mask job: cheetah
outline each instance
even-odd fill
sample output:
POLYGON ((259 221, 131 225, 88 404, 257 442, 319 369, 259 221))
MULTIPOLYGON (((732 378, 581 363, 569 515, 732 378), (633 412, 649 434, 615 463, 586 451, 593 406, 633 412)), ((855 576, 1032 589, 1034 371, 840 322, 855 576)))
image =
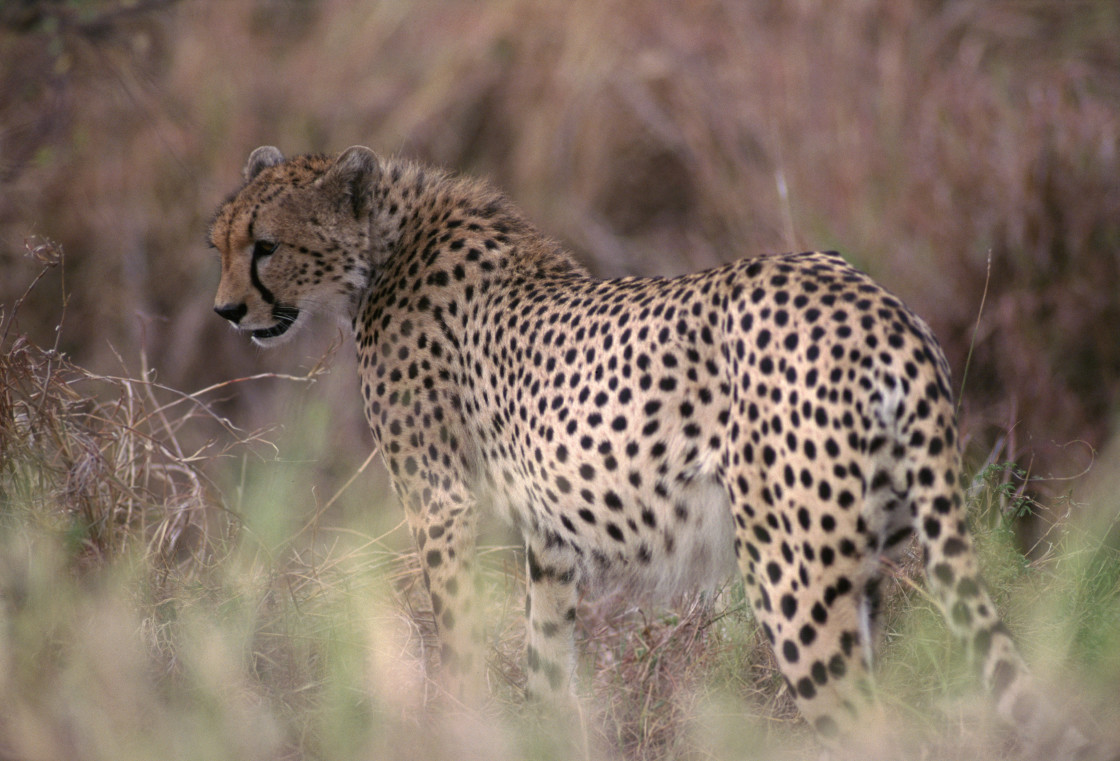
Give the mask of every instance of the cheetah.
POLYGON ((474 539, 480 510, 493 510, 519 530, 525 543, 528 584, 527 696, 560 700, 572 690, 577 596, 618 587, 668 591, 711 585, 739 570, 748 599, 801 713, 827 746, 841 746, 876 709, 869 672, 883 564, 917 536, 928 581, 994 697, 996 711, 1030 741, 1071 757, 1084 743, 1078 733, 1053 721, 982 584, 965 522, 959 446, 948 364, 928 326, 894 296, 834 253, 798 253, 750 258, 682 277, 594 278, 563 248, 537 231, 504 196, 487 184, 355 146, 336 156, 304 155, 288 159, 270 145, 253 150, 243 171, 244 185, 217 210, 209 240, 222 258, 214 310, 265 348, 286 340, 312 312, 333 313, 353 327, 364 412, 407 517, 440 635, 442 672, 450 685, 461 684, 478 664, 474 539))

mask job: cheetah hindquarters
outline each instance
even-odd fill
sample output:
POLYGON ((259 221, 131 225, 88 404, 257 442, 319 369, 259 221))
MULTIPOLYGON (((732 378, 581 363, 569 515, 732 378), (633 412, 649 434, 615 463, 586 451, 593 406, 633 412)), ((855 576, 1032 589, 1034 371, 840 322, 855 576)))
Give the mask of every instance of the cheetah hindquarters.
MULTIPOLYGON (((954 413, 946 382, 910 383, 924 398, 903 399, 902 385, 879 374, 871 385, 884 389, 871 394, 872 413, 863 417, 868 430, 862 441, 838 443, 831 412, 801 427, 803 457, 792 457, 786 436, 753 439, 750 452, 731 459, 727 482, 737 523, 736 550, 752 605, 801 712, 828 747, 882 750, 886 738, 870 672, 882 560, 895 557, 913 533, 918 536, 930 585, 943 606, 952 631, 967 646, 986 685, 994 695, 998 716, 1016 728, 1025 748, 1045 747, 1049 758, 1075 758, 1087 745, 1082 735, 1073 727, 1061 727, 1033 688, 1025 666, 982 585, 965 521, 954 413), (844 459, 844 451, 854 452, 851 462, 844 459)), ((944 364, 930 362, 927 371, 946 379, 944 364)), ((774 416, 789 420, 798 414, 794 404, 774 416)), ((747 395, 740 395, 740 415, 746 416, 747 395)))

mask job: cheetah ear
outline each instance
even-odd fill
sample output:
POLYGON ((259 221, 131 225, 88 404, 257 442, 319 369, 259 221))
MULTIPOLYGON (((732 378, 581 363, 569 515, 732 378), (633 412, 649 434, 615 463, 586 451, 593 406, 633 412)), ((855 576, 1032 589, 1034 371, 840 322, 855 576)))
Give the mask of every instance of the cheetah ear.
POLYGON ((252 181, 263 169, 277 165, 285 161, 282 153, 275 146, 261 146, 252 151, 243 170, 243 176, 246 182, 252 181))
POLYGON ((372 150, 363 146, 352 146, 343 152, 321 178, 319 184, 328 194, 332 195, 339 205, 349 209, 357 219, 369 212, 372 201, 373 188, 380 176, 381 170, 379 160, 372 150))

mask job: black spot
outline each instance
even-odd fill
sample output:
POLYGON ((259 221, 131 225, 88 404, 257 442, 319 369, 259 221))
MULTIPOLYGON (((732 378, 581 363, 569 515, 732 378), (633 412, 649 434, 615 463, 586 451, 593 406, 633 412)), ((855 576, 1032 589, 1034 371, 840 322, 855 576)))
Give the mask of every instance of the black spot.
POLYGON ((946 557, 956 557, 967 552, 968 546, 965 541, 958 537, 949 537, 943 545, 942 550, 946 557))
POLYGON ((788 620, 792 620, 796 614, 797 608, 798 606, 796 598, 789 594, 785 594, 781 599, 781 603, 780 604, 782 613, 788 620))
POLYGON ((979 586, 975 580, 971 578, 965 577, 960 580, 957 587, 957 592, 961 597, 968 598, 978 596, 980 591, 979 586))
POLYGON ((819 661, 814 662, 810 672, 813 679, 816 684, 822 686, 828 681, 828 675, 826 667, 824 663, 818 660, 819 661))
POLYGON ((939 536, 941 529, 941 524, 939 519, 934 516, 928 516, 923 523, 923 527, 927 536, 931 539, 935 539, 939 536))
POLYGON ((775 562, 769 562, 766 569, 768 577, 771 582, 776 584, 782 578, 782 570, 780 565, 775 562))
POLYGON ((954 573, 950 565, 946 563, 940 563, 933 567, 933 575, 938 581, 947 586, 952 585, 954 581, 954 573))

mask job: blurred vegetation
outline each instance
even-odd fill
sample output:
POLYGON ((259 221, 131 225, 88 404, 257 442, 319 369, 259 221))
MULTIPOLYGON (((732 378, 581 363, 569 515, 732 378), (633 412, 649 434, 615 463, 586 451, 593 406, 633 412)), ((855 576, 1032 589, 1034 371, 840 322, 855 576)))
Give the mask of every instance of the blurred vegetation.
MULTIPOLYGON (((1120 680, 1118 395, 1120 368, 1120 6, 1111 0, 880 0, 651 3, 634 0, 428 0, 0 0, 0 758, 565 757, 573 731, 543 732, 517 707, 523 642, 518 560, 507 550, 486 555, 494 591, 490 713, 420 711, 437 689, 423 677, 432 632, 400 520, 380 467, 363 467, 370 448, 349 347, 326 322, 268 355, 251 349, 210 312, 219 268, 203 237, 213 208, 235 187, 247 152, 268 142, 290 153, 339 150, 355 142, 491 177, 548 233, 564 241, 602 275, 679 273, 766 251, 837 247, 931 321, 959 378, 973 348, 961 413, 977 480, 971 493, 988 576, 1032 662, 1070 688, 1089 726, 1117 726, 1104 699, 1120 680), (1045 515, 1028 540, 1031 563, 1013 545, 1009 516, 1045 515)), ((586 690, 594 696, 589 744, 604 756, 688 758, 815 755, 735 589, 675 616, 591 607, 581 612, 586 690)), ((1002 736, 977 724, 972 682, 908 566, 888 596, 883 691, 923 734, 943 732, 929 758, 976 757, 1002 749, 1002 736)))

